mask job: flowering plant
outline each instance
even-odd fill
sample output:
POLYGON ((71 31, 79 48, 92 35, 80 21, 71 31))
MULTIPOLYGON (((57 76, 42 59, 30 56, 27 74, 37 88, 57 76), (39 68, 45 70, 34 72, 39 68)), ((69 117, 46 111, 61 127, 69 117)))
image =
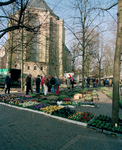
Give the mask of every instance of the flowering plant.
POLYGON ((63 98, 63 101, 72 101, 68 98, 63 98))
POLYGON ((95 106, 97 104, 93 102, 89 102, 85 101, 87 102, 82 102, 79 104, 84 105, 94 105, 95 106))
POLYGON ((71 108, 65 108, 65 107, 59 110, 56 110, 52 112, 52 115, 54 115, 62 117, 67 118, 71 115, 77 112, 74 110, 69 109, 71 108))
POLYGON ((76 113, 74 114, 69 116, 68 119, 70 119, 83 122, 88 123, 86 122, 90 121, 94 116, 95 115, 89 112, 83 112, 85 113, 78 112, 80 113, 76 113))
POLYGON ((65 105, 63 106, 68 105, 76 106, 80 104, 80 102, 76 101, 77 102, 67 101, 65 102, 64 102, 60 105, 65 105))
POLYGON ((22 106, 22 107, 26 107, 34 105, 35 105, 39 104, 36 102, 32 102, 28 101, 30 102, 20 103, 18 104, 22 106))
POLYGON ((49 106, 48 106, 44 108, 40 108, 40 110, 46 113, 52 114, 52 112, 58 110, 62 108, 63 107, 61 107, 54 105, 55 106, 51 105, 49 106))

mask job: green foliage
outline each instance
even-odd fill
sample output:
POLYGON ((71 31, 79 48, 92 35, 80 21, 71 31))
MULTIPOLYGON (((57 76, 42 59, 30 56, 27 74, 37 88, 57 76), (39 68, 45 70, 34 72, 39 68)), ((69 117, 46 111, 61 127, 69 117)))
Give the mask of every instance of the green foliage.
POLYGON ((52 95, 48 97, 48 100, 53 101, 57 101, 58 100, 58 96, 52 95))
POLYGON ((58 95, 58 100, 61 101, 64 99, 62 98, 69 98, 69 96, 65 95, 60 95, 59 97, 58 95))

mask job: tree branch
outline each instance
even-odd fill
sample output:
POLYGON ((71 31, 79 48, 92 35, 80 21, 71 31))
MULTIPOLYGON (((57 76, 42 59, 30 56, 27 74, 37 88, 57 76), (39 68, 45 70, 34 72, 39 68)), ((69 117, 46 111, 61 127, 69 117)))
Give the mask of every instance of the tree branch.
POLYGON ((10 0, 6 2, 0 2, 0 6, 7 5, 8 5, 16 1, 17 0, 10 0))

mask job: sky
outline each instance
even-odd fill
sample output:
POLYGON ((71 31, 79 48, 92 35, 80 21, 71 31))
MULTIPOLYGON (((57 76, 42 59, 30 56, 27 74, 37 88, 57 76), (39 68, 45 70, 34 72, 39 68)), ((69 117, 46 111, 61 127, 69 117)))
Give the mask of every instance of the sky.
MULTIPOLYGON (((58 17, 59 15, 59 19, 64 19, 65 27, 66 30, 65 35, 65 42, 69 49, 72 41, 72 40, 74 37, 71 32, 70 33, 66 26, 66 25, 71 26, 69 27, 75 26, 76 30, 78 30, 80 29, 76 27, 77 22, 76 19, 73 18, 78 16, 78 12, 74 7, 72 4, 72 2, 74 2, 77 0, 45 0, 49 6, 54 12, 58 17)), ((94 25, 95 25, 102 21, 105 21, 105 23, 100 26, 101 30, 106 29, 111 26, 111 22, 113 21, 114 23, 115 21, 109 14, 109 13, 102 11, 99 16, 96 21, 95 19, 94 25)), ((113 4, 117 2, 117 0, 101 0, 103 1, 97 0, 91 0, 89 1, 94 1, 95 5, 100 4, 98 5, 104 8, 107 8, 111 6, 113 4), (102 1, 102 5, 101 3, 102 1)), ((116 19, 117 10, 117 6, 115 7, 109 11, 112 16, 116 19)), ((107 31, 103 36, 107 39, 111 38, 111 34, 110 31, 107 31)), ((0 43, 3 43, 4 39, 2 39, 4 38, 0 39, 0 43)), ((92 17, 94 17, 95 14, 93 13, 92 17)), ((1 15, 1 10, 0 13, 1 15)), ((110 28, 109 30, 111 30, 110 28)))
MULTIPOLYGON (((73 22, 74 24, 76 23, 73 18, 73 16, 78 16, 77 13, 78 13, 75 8, 74 10, 72 3, 70 3, 76 1, 74 0, 45 0, 50 7, 54 12, 57 16, 58 15, 60 19, 64 19, 64 22, 70 26, 72 26, 73 22)), ((101 12, 99 16, 95 21, 94 25, 99 24, 99 22, 103 21, 106 23, 102 23, 101 27, 100 25, 101 30, 107 30, 105 34, 104 32, 102 36, 104 36, 106 40, 112 38, 111 31, 113 27, 111 26, 112 22, 116 22, 117 16, 117 12, 118 6, 116 6, 109 10, 108 12, 104 11, 101 12)), ((112 5, 118 1, 116 0, 101 0, 103 1, 97 0, 89 0, 94 2, 96 5, 97 8, 99 4, 99 7, 105 8, 109 8, 112 5)), ((70 44, 72 40, 73 36, 69 30, 68 31, 65 25, 66 32, 65 34, 66 36, 65 41, 67 46, 70 48, 70 44)), ((96 14, 91 15, 93 16, 96 14)))

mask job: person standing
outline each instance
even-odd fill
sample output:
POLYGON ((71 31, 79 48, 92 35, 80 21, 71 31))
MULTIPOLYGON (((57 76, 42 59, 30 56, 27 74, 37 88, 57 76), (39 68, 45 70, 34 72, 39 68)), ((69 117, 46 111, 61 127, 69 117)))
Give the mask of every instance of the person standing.
MULTIPOLYGON (((48 92, 51 92, 51 88, 52 88, 51 84, 48 84, 48 92)), ((49 79, 49 81, 50 81, 51 78, 51 75, 48 75, 48 79, 49 79)), ((50 82, 49 82, 50 83, 50 82)))
POLYGON ((67 88, 70 89, 71 87, 71 81, 69 76, 67 79, 67 88))
POLYGON ((48 91, 48 85, 49 81, 48 77, 45 77, 44 82, 44 95, 47 95, 48 91))
POLYGON ((38 75, 36 79, 36 92, 39 93, 40 93, 40 81, 41 83, 40 75, 38 75))
POLYGON ((31 91, 32 94, 32 86, 31 82, 32 78, 31 80, 31 74, 29 73, 26 79, 26 95, 28 95, 30 89, 31 91))
POLYGON ((45 78, 44 76, 41 80, 41 92, 44 93, 44 82, 45 78))
POLYGON ((52 87, 51 89, 51 93, 54 93, 55 95, 56 91, 56 90, 58 86, 58 82, 56 78, 52 77, 50 80, 50 83, 52 87))
POLYGON ((57 95, 59 95, 59 89, 60 83, 61 85, 60 79, 57 75, 56 77, 58 84, 56 92, 57 95))
POLYGON ((71 79, 72 89, 74 88, 74 77, 72 75, 71 79))
POLYGON ((90 83, 90 78, 88 76, 87 81, 87 87, 89 87, 90 83))
POLYGON ((9 73, 8 76, 5 77, 5 95, 7 90, 8 90, 8 94, 10 94, 10 88, 12 80, 11 77, 11 73, 9 73))
POLYGON ((93 87, 95 87, 95 78, 93 78, 93 87))

